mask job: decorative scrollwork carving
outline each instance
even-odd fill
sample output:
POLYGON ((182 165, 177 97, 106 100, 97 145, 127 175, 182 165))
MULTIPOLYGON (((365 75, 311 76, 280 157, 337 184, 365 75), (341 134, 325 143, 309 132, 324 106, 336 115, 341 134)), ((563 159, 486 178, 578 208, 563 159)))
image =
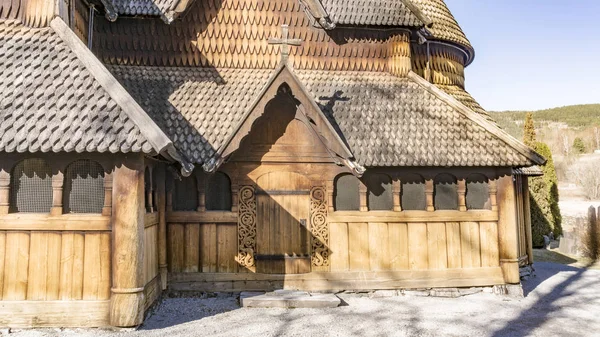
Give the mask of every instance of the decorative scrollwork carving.
POLYGON ((254 253, 256 249, 257 223, 256 225, 257 207, 254 187, 250 186, 244 186, 240 188, 239 192, 238 231, 238 255, 236 259, 239 264, 244 267, 253 267, 255 263, 254 258, 254 253))
POLYGON ((326 191, 324 187, 313 187, 310 192, 310 219, 312 239, 312 253, 311 260, 313 266, 329 266, 329 229, 327 221, 327 210, 326 191))

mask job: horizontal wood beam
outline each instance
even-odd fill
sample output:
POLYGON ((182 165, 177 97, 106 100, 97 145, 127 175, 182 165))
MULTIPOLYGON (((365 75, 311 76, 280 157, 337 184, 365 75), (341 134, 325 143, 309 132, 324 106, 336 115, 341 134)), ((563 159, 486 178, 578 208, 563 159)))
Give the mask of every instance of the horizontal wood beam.
POLYGON ((238 218, 238 212, 218 211, 192 212, 175 211, 167 212, 166 217, 167 223, 228 223, 237 224, 238 218))
POLYGON ((424 270, 353 272, 317 272, 306 274, 291 274, 285 275, 277 274, 239 273, 170 273, 170 286, 173 290, 182 291, 233 291, 266 290, 278 288, 322 291, 395 289, 402 288, 408 289, 413 288, 456 287, 491 286, 505 283, 501 269, 497 266, 487 268, 472 268, 437 270, 424 270))
POLYGON ((100 327, 109 325, 109 305, 110 301, 104 301, 0 301, 0 326, 4 327, 21 328, 46 327, 100 327))
POLYGON ((413 222, 421 223, 428 222, 494 222, 498 221, 498 212, 485 210, 483 211, 468 211, 464 212, 458 211, 435 211, 431 212, 425 211, 404 211, 400 212, 388 211, 371 211, 367 212, 353 211, 337 211, 328 214, 327 221, 331 223, 371 222, 404 222, 402 223, 413 222))
POLYGON ((8 230, 25 231, 111 231, 111 220, 110 216, 97 215, 69 214, 54 216, 47 214, 8 214, 0 217, 0 231, 8 230))

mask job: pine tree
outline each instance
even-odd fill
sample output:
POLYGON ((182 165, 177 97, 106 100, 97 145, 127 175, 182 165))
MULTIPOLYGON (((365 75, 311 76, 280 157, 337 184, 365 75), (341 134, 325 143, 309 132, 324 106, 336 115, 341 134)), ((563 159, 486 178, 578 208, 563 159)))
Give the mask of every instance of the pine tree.
POLYGON ((535 147, 536 141, 536 135, 534 123, 533 118, 533 114, 529 111, 526 115, 524 127, 524 133, 523 138, 524 144, 530 147, 535 147))

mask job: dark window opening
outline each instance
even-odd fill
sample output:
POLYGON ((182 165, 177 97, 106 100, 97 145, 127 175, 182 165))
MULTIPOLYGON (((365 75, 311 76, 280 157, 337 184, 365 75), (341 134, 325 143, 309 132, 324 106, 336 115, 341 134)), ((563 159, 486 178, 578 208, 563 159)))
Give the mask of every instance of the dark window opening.
POLYGON ((354 176, 350 174, 345 174, 337 178, 335 182, 334 195, 334 204, 335 210, 340 211, 345 211, 360 210, 359 179, 354 176))
POLYGON ((466 205, 468 210, 475 209, 486 209, 491 210, 491 204, 489 192, 489 183, 487 177, 483 175, 479 174, 472 174, 467 178, 466 183, 466 205))
POLYGON ((209 210, 221 210, 226 211, 231 210, 232 205, 231 182, 228 176, 221 172, 217 172, 209 177, 207 181, 205 197, 206 209, 209 210))
POLYGON ((49 213, 52 206, 53 193, 52 188, 52 176, 51 169, 44 160, 35 158, 36 159, 26 159, 18 163, 13 169, 11 176, 11 183, 9 207, 9 212, 14 213, 22 212, 27 213, 49 213))
POLYGON ((401 178, 401 206, 403 211, 414 210, 426 210, 427 208, 425 179, 421 176, 417 174, 411 174, 401 178))
POLYGON ((449 174, 441 174, 435 177, 434 182, 435 189, 434 190, 434 205, 436 210, 458 210, 458 188, 457 181, 455 177, 449 174))

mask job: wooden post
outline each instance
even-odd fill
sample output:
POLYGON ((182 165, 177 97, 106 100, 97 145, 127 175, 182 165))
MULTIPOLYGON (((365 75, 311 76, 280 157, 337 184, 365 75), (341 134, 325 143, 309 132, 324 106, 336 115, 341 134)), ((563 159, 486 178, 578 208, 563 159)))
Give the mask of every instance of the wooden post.
POLYGON ((62 172, 58 172, 52 176, 52 180, 53 198, 52 206, 50 212, 51 215, 56 216, 63 214, 63 190, 64 176, 62 172))
POLYGON ((426 182, 425 190, 426 196, 426 202, 427 206, 426 210, 432 213, 435 209, 434 204, 434 195, 433 197, 434 192, 434 188, 433 179, 427 179, 426 182))
POLYGON ((239 190, 239 186, 237 183, 233 183, 231 186, 231 193, 232 203, 231 212, 238 212, 238 202, 239 195, 238 197, 239 190))
POLYGON ((112 213, 112 189, 113 177, 112 173, 106 173, 104 179, 104 203, 102 211, 102 215, 106 216, 110 216, 112 213))
POLYGON ((142 155, 129 156, 115 169, 113 179, 113 201, 112 212, 113 246, 112 283, 110 307, 110 325, 120 327, 132 327, 140 325, 143 321, 144 307, 143 261, 144 243, 144 163, 142 155))
POLYGON ((530 198, 528 184, 528 177, 524 176, 523 179, 523 190, 524 214, 525 226, 527 245, 528 263, 533 265, 534 261, 533 257, 532 236, 531 218, 530 205, 530 198))
POLYGON ((367 198, 368 193, 366 185, 361 181, 359 183, 360 207, 360 211, 362 212, 366 212, 368 211, 368 207, 367 198))
POLYGON ((201 175, 196 177, 197 181, 197 186, 198 204, 197 211, 201 212, 205 212, 206 210, 206 193, 205 193, 208 180, 205 174, 201 174, 201 175))
POLYGON ((156 181, 157 210, 159 218, 158 237, 158 246, 159 272, 161 281, 162 289, 165 290, 168 284, 167 271, 168 266, 167 257, 167 234, 166 211, 166 192, 165 165, 160 164, 154 169, 157 170, 156 181))
POLYGON ((393 194, 393 210, 396 211, 402 211, 401 203, 400 199, 401 193, 401 182, 399 179, 395 179, 392 184, 393 194))
POLYGON ((499 248, 500 265, 503 273, 505 282, 509 284, 516 284, 520 283, 518 249, 519 251, 518 238, 518 228, 516 218, 516 211, 515 190, 512 175, 506 175, 498 179, 499 219, 498 226, 499 248))
POLYGON ((152 178, 153 176, 153 167, 149 166, 148 169, 149 174, 147 178, 150 180, 147 182, 145 181, 146 186, 148 186, 147 196, 146 194, 147 203, 146 208, 147 206, 148 213, 154 213, 155 211, 154 207, 153 206, 154 202, 153 201, 153 192, 155 188, 154 183, 152 178))
POLYGON ((458 194, 458 201, 459 211, 463 212, 467 211, 466 202, 466 181, 465 179, 462 179, 458 180, 458 190, 457 188, 458 194))
POLYGON ((489 193, 491 206, 491 210, 494 211, 498 211, 497 198, 497 180, 495 179, 489 181, 489 193))
POLYGON ((0 168, 0 214, 8 214, 10 205, 10 173, 0 168))
POLYGON ((333 180, 327 180, 326 183, 327 198, 328 204, 327 202, 328 208, 328 212, 333 214, 334 210, 334 184, 333 180))

